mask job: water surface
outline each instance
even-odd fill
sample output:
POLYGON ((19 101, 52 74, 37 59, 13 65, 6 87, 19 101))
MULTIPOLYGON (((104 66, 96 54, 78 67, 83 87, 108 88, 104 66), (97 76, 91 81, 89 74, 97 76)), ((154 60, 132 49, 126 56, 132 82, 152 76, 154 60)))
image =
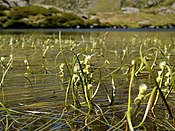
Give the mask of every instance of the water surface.
MULTIPOLYGON (((25 113, 29 113, 32 111, 37 111, 44 115, 39 122, 29 126, 28 130, 35 129, 48 121, 53 117, 58 117, 64 107, 65 88, 62 84, 58 75, 59 69, 59 65, 63 62, 63 58, 58 54, 60 50, 59 43, 61 42, 64 49, 71 50, 77 53, 82 53, 88 55, 95 55, 92 58, 92 64, 94 68, 105 66, 105 69, 102 69, 102 75, 104 75, 103 82, 107 87, 109 92, 111 92, 111 78, 106 76, 115 69, 121 66, 121 60, 123 56, 123 52, 126 51, 125 59, 123 59, 122 64, 130 64, 133 59, 139 56, 140 44, 144 45, 143 51, 152 47, 162 48, 162 50, 168 49, 168 51, 171 55, 171 64, 175 63, 174 59, 175 49, 175 33, 173 30, 165 31, 149 31, 141 30, 131 31, 129 30, 125 31, 103 30, 94 31, 88 30, 61 30, 61 34, 59 30, 38 30, 40 31, 32 30, 17 30, 7 30, 1 31, 0 38, 0 56, 5 58, 3 63, 7 64, 11 54, 14 58, 12 66, 5 79, 4 92, 5 95, 4 100, 1 92, 0 95, 1 101, 4 102, 7 107, 25 113), (28 71, 24 60, 28 60, 31 72, 28 71), (45 117, 45 113, 54 113, 49 118, 45 117), (26 72, 28 76, 26 80, 26 72)), ((122 73, 128 70, 124 68, 115 77, 115 84, 117 88, 116 93, 117 91, 115 103, 123 105, 122 110, 126 110, 128 86, 129 80, 122 73)), ((103 84, 94 100, 96 102, 104 106, 109 104, 103 84)), ((57 129, 66 129, 69 127, 63 124, 63 120, 61 123, 57 122, 52 128, 59 126, 57 129)), ((71 61, 72 57, 72 53, 66 53, 66 58, 71 61)), ((139 83, 147 81, 147 76, 146 79, 139 80, 135 83, 137 87, 139 83)), ((138 88, 133 91, 133 98, 137 97, 138 88)), ((0 72, 2 78, 2 66, 0 72)), ((96 80, 98 80, 98 73, 96 76, 96 80)), ((79 120, 80 124, 83 120, 79 120)))

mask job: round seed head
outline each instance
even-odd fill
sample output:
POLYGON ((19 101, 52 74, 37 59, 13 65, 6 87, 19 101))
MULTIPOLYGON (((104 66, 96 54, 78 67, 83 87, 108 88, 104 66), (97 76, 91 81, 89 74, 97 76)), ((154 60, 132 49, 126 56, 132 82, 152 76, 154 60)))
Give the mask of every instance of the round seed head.
POLYGON ((1 57, 1 58, 2 63, 5 59, 4 57, 1 57))
POLYGON ((170 76, 170 72, 167 72, 165 76, 168 77, 170 76))
POLYGON ((123 52, 124 55, 126 53, 126 49, 124 49, 123 52))
POLYGON ((164 70, 162 69, 166 66, 166 62, 164 61, 159 64, 160 69, 161 69, 164 70))
POLYGON ((27 66, 27 70, 31 69, 29 68, 31 67, 27 66))
POLYGON ((12 55, 11 53, 10 58, 13 58, 13 54, 12 55))
POLYGON ((93 85, 92 84, 88 84, 88 88, 89 90, 93 88, 93 85))
POLYGON ((28 64, 28 60, 24 60, 24 63, 27 64, 28 64))
POLYGON ((165 83, 165 86, 169 86, 169 82, 167 80, 165 83))
POLYGON ((162 78, 159 76, 156 78, 157 83, 158 82, 159 83, 160 82, 162 78))
POLYGON ((139 94, 144 94, 144 93, 147 89, 147 85, 143 83, 139 86, 139 94))
POLYGON ((58 67, 61 69, 63 69, 63 68, 65 64, 64 63, 60 63, 62 64, 58 67))
POLYGON ((28 76, 28 73, 26 71, 25 76, 28 76))
POLYGON ((161 76, 162 72, 163 71, 158 71, 158 76, 161 76))
POLYGON ((76 63, 74 67, 74 71, 75 73, 79 71, 80 69, 80 67, 78 63, 76 63))
POLYGON ((131 63, 133 66, 135 64, 135 60, 132 60, 131 63))

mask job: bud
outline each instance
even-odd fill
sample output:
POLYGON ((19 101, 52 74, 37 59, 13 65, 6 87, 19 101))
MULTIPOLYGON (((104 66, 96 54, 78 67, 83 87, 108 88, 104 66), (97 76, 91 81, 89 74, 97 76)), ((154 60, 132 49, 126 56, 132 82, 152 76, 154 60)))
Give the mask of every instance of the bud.
POLYGON ((165 86, 169 86, 170 84, 170 78, 169 77, 166 79, 165 86))
POLYGON ((126 49, 124 49, 123 52, 124 55, 126 53, 126 49))
POLYGON ((161 69, 164 70, 162 69, 166 66, 166 62, 164 61, 159 64, 160 69, 161 69))
POLYGON ((143 83, 139 86, 139 94, 142 94, 140 95, 144 94, 147 89, 147 85, 143 83))
POLYGON ((80 77, 76 74, 74 74, 72 78, 72 79, 75 83, 79 78, 80 77))
POLYGON ((87 65, 86 65, 84 70, 83 68, 83 72, 87 74, 90 74, 89 70, 90 66, 91 65, 87 65))
POLYGON ((157 82, 159 83, 161 81, 161 77, 159 75, 156 79, 157 82))
POLYGON ((11 53, 10 58, 13 58, 13 54, 12 55, 11 53))
POLYGON ((135 60, 132 60, 131 63, 133 66, 135 64, 135 60))
POLYGON ((165 83, 165 86, 169 86, 169 82, 167 80, 165 83))
POLYGON ((74 73, 78 72, 80 69, 79 63, 76 63, 74 67, 74 73))
POLYGON ((25 74, 26 78, 28 75, 27 71, 25 74))
POLYGON ((63 69, 65 64, 64 63, 60 63, 62 64, 59 66, 60 70, 62 70, 63 69))
POLYGON ((90 90, 94 87, 93 86, 92 84, 88 84, 88 90, 90 90))
POLYGON ((89 63, 88 62, 91 58, 93 56, 87 55, 85 57, 84 63, 85 65, 89 63))
POLYGON ((162 72, 163 71, 158 71, 158 76, 161 76, 162 72))
POLYGON ((27 66, 27 70, 31 69, 29 68, 31 67, 27 66))
POLYGON ((24 62, 27 66, 28 64, 28 60, 24 60, 24 62))
POLYGON ((170 72, 167 72, 165 76, 168 77, 170 77, 170 72))
POLYGON ((2 63, 5 59, 4 57, 1 57, 1 58, 2 63))

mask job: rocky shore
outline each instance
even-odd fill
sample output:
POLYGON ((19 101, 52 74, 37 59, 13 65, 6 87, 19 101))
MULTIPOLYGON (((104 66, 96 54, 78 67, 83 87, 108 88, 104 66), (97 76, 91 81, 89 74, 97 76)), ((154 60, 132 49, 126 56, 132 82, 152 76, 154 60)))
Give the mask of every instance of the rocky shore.
MULTIPOLYGON (((164 28, 175 28, 175 2, 169 2, 167 5, 166 0, 154 0, 156 1, 149 0, 144 3, 138 3, 142 0, 125 0, 128 1, 124 3, 120 0, 118 0, 116 5, 115 5, 109 9, 107 7, 110 3, 106 1, 101 0, 101 2, 103 1, 104 6, 99 5, 100 0, 93 0, 89 0, 89 3, 84 1, 83 3, 79 3, 79 7, 75 4, 79 1, 75 0, 73 4, 68 6, 68 2, 69 3, 73 2, 71 0, 63 1, 56 5, 52 2, 47 0, 41 0, 39 3, 34 0, 0 0, 0 29, 7 28, 151 28, 149 29, 157 28, 155 29, 164 28), (104 7, 106 5, 106 8, 104 7)), ((116 2, 111 0, 110 2, 116 2)))

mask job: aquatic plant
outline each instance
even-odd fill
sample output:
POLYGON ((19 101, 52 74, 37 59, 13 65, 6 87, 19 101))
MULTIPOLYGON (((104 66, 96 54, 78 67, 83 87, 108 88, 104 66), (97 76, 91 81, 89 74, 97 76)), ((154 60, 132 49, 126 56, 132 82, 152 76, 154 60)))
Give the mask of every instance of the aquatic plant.
POLYGON ((7 130, 12 130, 17 128, 20 130, 47 130, 59 130, 64 129, 79 130, 94 129, 98 128, 106 130, 149 130, 149 125, 156 130, 161 128, 167 130, 174 130, 174 113, 173 115, 174 99, 173 97, 175 88, 174 77, 175 73, 174 66, 174 42, 165 43, 156 37, 152 38, 148 37, 144 39, 138 37, 138 35, 134 35, 130 38, 124 38, 120 40, 121 47, 118 49, 118 43, 114 42, 111 46, 108 46, 108 38, 109 33, 104 33, 104 37, 95 37, 89 36, 89 40, 81 34, 79 41, 69 36, 64 38, 61 33, 52 35, 28 35, 28 34, 17 36, 5 35, 6 37, 0 36, 0 41, 3 43, 0 47, 1 58, 0 62, 2 70, 1 77, 1 86, 2 92, 0 96, 3 100, 0 103, 0 128, 7 130), (21 83, 15 84, 23 89, 18 93, 12 91, 13 85, 9 84, 9 81, 16 82, 17 76, 21 83), (35 83, 35 88, 29 88, 28 83, 32 87, 35 83), (10 69, 13 64, 13 70, 10 69), (152 43, 152 47, 148 46, 152 43), (10 56, 8 54, 15 54, 10 56), (7 99, 7 102, 3 102, 7 99))
POLYGON ((10 58, 6 64, 5 62, 5 58, 3 57, 1 57, 0 62, 2 69, 2 75, 1 79, 0 86, 2 92, 3 102, 5 102, 4 86, 5 85, 4 82, 9 70, 11 69, 13 62, 13 57, 15 56, 11 55, 10 54, 10 58))

